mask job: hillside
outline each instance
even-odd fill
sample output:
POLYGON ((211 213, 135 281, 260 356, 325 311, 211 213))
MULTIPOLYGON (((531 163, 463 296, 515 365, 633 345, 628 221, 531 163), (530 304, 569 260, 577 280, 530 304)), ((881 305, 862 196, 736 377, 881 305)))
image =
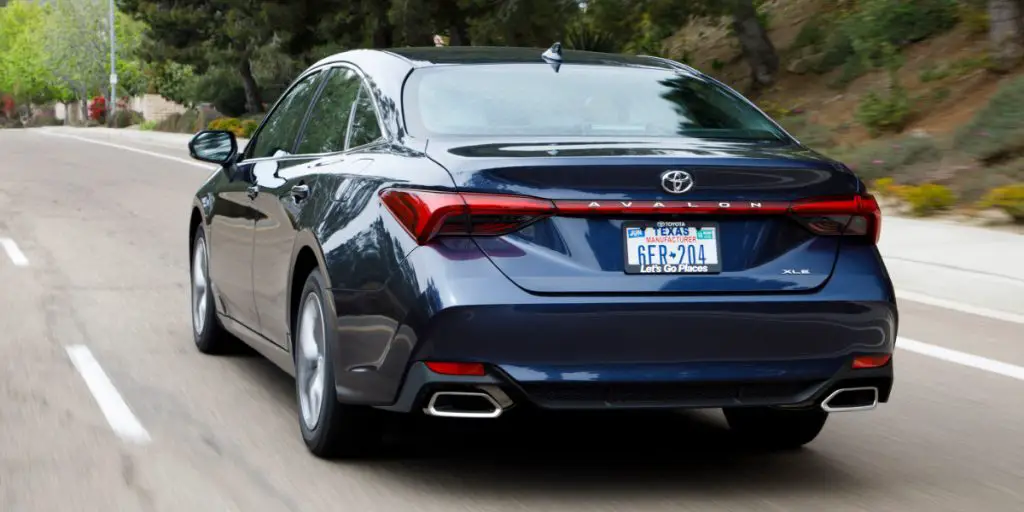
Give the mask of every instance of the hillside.
MULTIPOLYGON (((983 10, 961 7, 956 25, 901 48, 898 82, 909 98, 910 109, 903 128, 873 135, 857 118, 857 109, 872 91, 885 92, 890 82, 886 69, 869 69, 850 74, 844 65, 821 73, 813 62, 816 50, 806 43, 836 31, 834 13, 844 3, 831 0, 774 0, 761 7, 768 21, 770 37, 780 56, 780 70, 775 86, 754 98, 759 105, 812 147, 846 162, 870 181, 887 177, 876 188, 891 200, 906 199, 907 185, 928 185, 921 200, 935 202, 935 206, 894 205, 906 213, 937 214, 953 209, 955 214, 991 219, 996 211, 980 212, 990 205, 978 203, 994 188, 1018 185, 1010 190, 1019 214, 1024 197, 1020 183, 1024 183, 1024 133, 1008 133, 1003 143, 1012 146, 996 158, 979 157, 957 131, 970 123, 992 100, 1000 88, 1024 87, 1024 69, 997 74, 988 70, 988 44, 983 10)), ((729 33, 727 19, 718 25, 695 21, 680 29, 666 44, 668 56, 683 60, 747 93, 750 72, 734 36, 729 33)), ((997 123, 1024 126, 1024 119, 999 119, 997 123)))

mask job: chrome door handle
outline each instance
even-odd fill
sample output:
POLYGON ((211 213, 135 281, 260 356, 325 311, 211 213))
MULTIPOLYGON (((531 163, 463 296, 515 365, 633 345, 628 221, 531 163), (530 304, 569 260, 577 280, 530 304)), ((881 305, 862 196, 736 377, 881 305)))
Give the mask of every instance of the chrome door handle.
POLYGON ((298 201, 307 198, 310 190, 308 185, 304 184, 300 184, 292 187, 291 192, 292 196, 298 201))
POLYGON ((255 199, 257 196, 259 192, 258 186, 254 184, 252 185, 246 189, 247 194, 250 199, 255 199))

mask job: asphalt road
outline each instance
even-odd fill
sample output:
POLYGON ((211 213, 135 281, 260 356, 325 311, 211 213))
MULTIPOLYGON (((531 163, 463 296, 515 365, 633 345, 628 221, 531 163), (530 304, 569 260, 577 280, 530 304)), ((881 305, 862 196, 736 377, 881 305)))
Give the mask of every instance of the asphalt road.
POLYGON ((330 464, 307 455, 298 433, 292 380, 255 354, 203 357, 192 346, 188 301, 187 211, 191 194, 210 173, 210 167, 187 163, 186 150, 134 140, 119 142, 142 152, 35 131, 0 131, 0 477, 0 511, 402 511, 782 511, 1021 511, 1024 505, 1024 326, 1012 317, 1000 319, 902 300, 901 336, 931 346, 959 351, 944 359, 906 348, 896 352, 897 381, 891 402, 872 412, 833 415, 821 436, 799 453, 763 454, 735 448, 717 411, 626 423, 577 419, 465 430, 446 424, 417 425, 410 438, 422 442, 395 447, 393 455, 371 462, 330 464), (961 353, 991 358, 979 364, 961 353))

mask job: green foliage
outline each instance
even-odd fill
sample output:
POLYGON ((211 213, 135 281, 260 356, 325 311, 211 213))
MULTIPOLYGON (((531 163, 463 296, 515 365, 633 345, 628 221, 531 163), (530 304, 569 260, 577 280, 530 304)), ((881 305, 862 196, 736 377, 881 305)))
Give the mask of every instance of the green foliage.
POLYGON ((141 112, 131 110, 121 109, 119 104, 119 109, 114 114, 112 122, 112 127, 117 128, 124 128, 140 124, 145 120, 141 112))
POLYGON ((259 125, 254 119, 243 119, 224 117, 213 120, 209 124, 207 129, 214 130, 224 130, 233 132, 239 138, 249 138, 259 125))
POLYGON ((972 1, 960 1, 959 6, 958 17, 967 28, 970 33, 974 35, 984 35, 988 33, 990 26, 990 21, 987 9, 987 0, 974 0, 972 1))
POLYGON ((911 117, 911 105, 908 95, 902 87, 895 85, 885 93, 879 93, 875 91, 870 91, 863 97, 858 106, 855 116, 858 121, 866 127, 871 135, 876 137, 886 132, 901 132, 908 123, 911 117))
POLYGON ((197 80, 192 66, 181 64, 171 61, 166 61, 149 66, 149 74, 153 92, 171 101, 190 107, 194 106, 196 99, 194 93, 197 80))
POLYGON ((956 202, 956 197, 952 190, 946 186, 928 183, 917 186, 908 186, 902 189, 901 197, 909 204, 912 214, 919 216, 925 216, 940 212, 952 208, 956 202))
POLYGON ((152 131, 157 128, 158 122, 154 120, 144 120, 139 126, 140 131, 152 131))
POLYGON ((924 83, 943 80, 950 77, 962 77, 978 70, 987 69, 992 65, 991 59, 986 55, 978 57, 968 57, 949 62, 939 64, 931 63, 919 72, 919 80, 924 83))
POLYGON ((956 133, 955 142, 956 147, 987 163, 993 163, 1010 159, 1024 153, 1024 77, 1019 77, 1004 84, 991 98, 988 104, 978 112, 970 122, 956 133))
POLYGON ((1006 213, 1017 223, 1024 223, 1024 182, 997 188, 990 191, 982 200, 979 205, 983 208, 996 208, 1002 210, 1006 213))
POLYGON ((810 48, 819 56, 812 70, 818 73, 826 73, 838 68, 842 68, 841 76, 832 84, 837 87, 843 87, 873 67, 891 67, 897 64, 892 61, 901 48, 907 45, 942 33, 953 27, 958 21, 958 4, 956 0, 859 0, 852 10, 831 12, 818 15, 807 23, 795 39, 794 48, 810 48))
POLYGON ((577 50, 601 52, 614 52, 616 48, 615 42, 610 34, 588 23, 582 22, 575 22, 566 29, 565 42, 567 48, 577 50))
POLYGON ((205 102, 212 103, 217 110, 225 115, 235 117, 247 113, 245 91, 236 74, 230 70, 222 68, 216 68, 210 70, 196 80, 190 92, 193 99, 192 103, 205 102))
POLYGON ((867 181, 877 178, 891 176, 905 169, 922 164, 932 164, 938 162, 942 155, 942 149, 932 137, 905 136, 891 141, 877 141, 866 144, 858 145, 855 149, 844 151, 830 151, 830 155, 845 163, 860 176, 867 181))
POLYGON ((806 115, 797 114, 795 115, 787 115, 776 119, 784 128, 806 146, 819 151, 826 150, 835 147, 836 143, 832 137, 832 130, 827 127, 811 122, 806 115))
POLYGON ((38 3, 25 0, 15 0, 0 9, 0 91, 10 93, 17 103, 26 103, 33 100, 44 101, 58 95, 45 65, 45 41, 42 36, 41 31, 45 24, 47 15, 46 9, 38 3))

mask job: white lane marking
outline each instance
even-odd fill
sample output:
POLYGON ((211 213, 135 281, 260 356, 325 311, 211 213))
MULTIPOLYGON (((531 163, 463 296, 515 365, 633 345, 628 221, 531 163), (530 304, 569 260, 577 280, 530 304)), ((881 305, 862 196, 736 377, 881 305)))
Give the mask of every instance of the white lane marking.
POLYGON ((976 315, 1013 323, 1024 324, 1024 315, 981 307, 939 298, 913 292, 909 292, 897 290, 896 292, 897 298, 928 305, 976 315))
POLYGON ((26 266, 30 263, 25 255, 14 241, 14 240, 7 238, 0 238, 0 246, 2 246, 13 264, 17 266, 26 266))
POLYGON ((898 336, 895 347, 946 361, 970 367, 1024 381, 1024 367, 942 347, 898 336))
POLYGON ((132 412, 92 354, 88 347, 81 345, 73 345, 65 348, 72 362, 82 377, 111 427, 118 436, 125 440, 142 444, 149 442, 150 438, 149 434, 132 412))
POLYGON ((100 145, 107 146, 169 160, 206 169, 212 171, 216 170, 216 167, 211 167, 207 164, 196 161, 164 154, 161 153, 103 141, 72 135, 49 132, 42 132, 48 135, 69 138, 100 145))

